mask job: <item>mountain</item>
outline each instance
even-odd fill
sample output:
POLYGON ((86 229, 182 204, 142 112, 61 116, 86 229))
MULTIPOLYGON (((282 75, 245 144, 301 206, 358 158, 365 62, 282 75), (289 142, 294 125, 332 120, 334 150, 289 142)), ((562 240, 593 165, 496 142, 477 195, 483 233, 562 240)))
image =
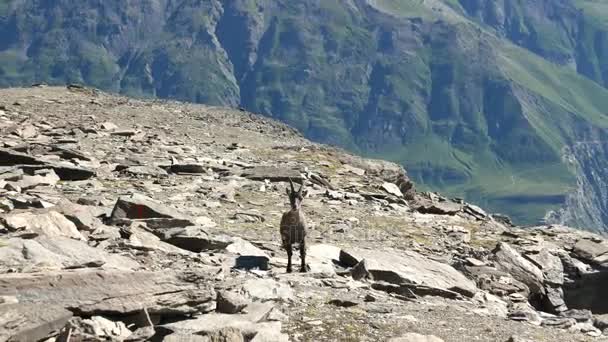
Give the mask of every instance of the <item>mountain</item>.
POLYGON ((404 165, 419 188, 437 190, 513 216, 518 223, 557 222, 600 231, 608 224, 608 160, 607 127, 608 89, 608 1, 598 0, 303 0, 195 0, 73 1, 0 0, 0 86, 26 85, 39 82, 54 84, 81 83, 133 96, 170 98, 233 107, 239 106, 290 123, 312 140, 341 146, 364 156, 384 158, 404 165))

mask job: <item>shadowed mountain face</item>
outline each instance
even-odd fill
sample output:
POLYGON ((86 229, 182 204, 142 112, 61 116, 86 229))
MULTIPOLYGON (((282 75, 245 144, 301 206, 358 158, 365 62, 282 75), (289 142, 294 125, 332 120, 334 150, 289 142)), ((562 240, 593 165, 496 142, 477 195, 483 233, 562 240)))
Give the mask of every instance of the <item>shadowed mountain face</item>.
POLYGON ((335 144, 367 156, 380 157, 402 163, 420 187, 438 190, 508 214, 521 223, 534 223, 544 218, 601 231, 608 221, 608 187, 604 181, 607 167, 608 97, 608 1, 592 0, 322 0, 291 1, 283 0, 136 0, 130 1, 0 0, 0 86, 27 85, 36 82, 59 84, 77 82, 134 96, 152 96, 240 107, 285 121, 316 141, 335 144))

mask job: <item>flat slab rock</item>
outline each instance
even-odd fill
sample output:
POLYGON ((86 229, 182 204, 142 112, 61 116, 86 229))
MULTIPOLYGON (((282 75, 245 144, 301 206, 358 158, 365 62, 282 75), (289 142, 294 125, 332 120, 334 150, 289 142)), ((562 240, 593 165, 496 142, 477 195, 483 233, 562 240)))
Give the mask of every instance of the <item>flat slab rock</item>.
POLYGON ((440 290, 446 290, 456 292, 471 297, 477 290, 475 284, 451 266, 427 258, 422 255, 412 251, 385 251, 371 250, 356 248, 342 250, 340 254, 340 262, 347 267, 353 267, 362 260, 365 259, 367 269, 374 279, 396 284, 416 284, 440 290))
MULTIPOLYGON (((215 292, 204 283, 198 284, 187 282, 181 279, 179 274, 168 271, 155 272, 108 271, 100 270, 80 270, 22 274, 0 274, 0 296, 8 296, 15 297, 19 304, 35 304, 41 306, 57 306, 87 315, 124 315, 137 313, 146 308, 150 314, 157 314, 165 316, 181 316, 198 312, 197 307, 215 300, 215 292)), ((41 321, 37 324, 46 324, 41 321)))
POLYGON ((70 311, 60 306, 54 305, 22 304, 0 304, 0 341, 21 341, 25 342, 32 341, 37 341, 46 337, 54 331, 57 331, 64 327, 73 315, 70 311))
POLYGON ((133 270, 139 268, 138 263, 126 257, 116 254, 112 254, 100 249, 89 246, 86 242, 58 236, 52 237, 40 236, 35 239, 12 238, 4 241, 6 245, 0 248, 0 273, 5 273, 9 270, 23 272, 35 272, 47 270, 59 270, 65 268, 101 267, 105 269, 133 270))
POLYGON ((298 180, 302 180, 303 178, 299 171, 293 169, 276 167, 274 166, 259 166, 243 171, 241 174, 241 176, 248 179, 262 181, 267 179, 272 182, 288 182, 290 178, 294 181, 298 180))
POLYGON ((167 206, 150 198, 140 194, 132 194, 134 195, 119 197, 111 214, 111 220, 116 222, 125 219, 172 219, 187 220, 188 218, 176 209, 167 206))

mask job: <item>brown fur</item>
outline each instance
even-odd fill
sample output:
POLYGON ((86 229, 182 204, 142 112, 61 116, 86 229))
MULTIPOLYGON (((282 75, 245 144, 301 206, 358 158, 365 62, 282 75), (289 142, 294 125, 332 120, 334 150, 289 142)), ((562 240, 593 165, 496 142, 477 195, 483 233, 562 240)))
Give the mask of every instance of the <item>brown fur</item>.
POLYGON ((301 204, 307 192, 302 193, 303 184, 297 192, 294 189, 291 179, 290 181, 291 191, 287 188, 287 193, 290 199, 291 209, 283 214, 280 225, 280 233, 283 247, 286 251, 288 255, 287 273, 292 272, 292 257, 293 253, 292 249, 292 245, 296 243, 300 245, 300 251, 301 263, 300 272, 307 272, 305 259, 306 255, 306 243, 307 227, 306 218, 301 208, 301 204))

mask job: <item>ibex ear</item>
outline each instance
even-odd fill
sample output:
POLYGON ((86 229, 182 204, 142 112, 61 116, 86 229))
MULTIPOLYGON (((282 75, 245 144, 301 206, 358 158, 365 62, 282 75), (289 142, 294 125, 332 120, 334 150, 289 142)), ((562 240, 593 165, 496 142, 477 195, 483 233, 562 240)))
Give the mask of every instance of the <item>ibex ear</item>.
POLYGON ((302 198, 306 198, 307 194, 308 194, 308 190, 304 190, 301 195, 302 195, 302 198))
POLYGON ((289 188, 286 188, 285 190, 287 195, 290 195, 290 192, 289 188))

